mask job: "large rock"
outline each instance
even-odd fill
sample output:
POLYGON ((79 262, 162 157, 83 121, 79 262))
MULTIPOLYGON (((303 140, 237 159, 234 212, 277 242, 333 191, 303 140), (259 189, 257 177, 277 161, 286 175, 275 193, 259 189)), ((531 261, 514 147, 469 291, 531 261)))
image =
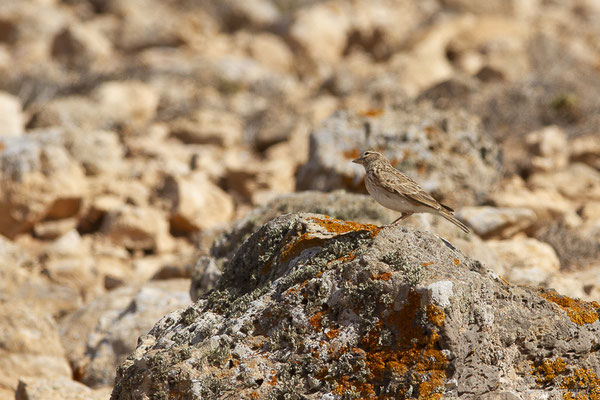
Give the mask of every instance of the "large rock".
POLYGON ((0 365, 0 397, 4 399, 7 391, 16 391, 19 378, 33 377, 54 379, 59 378, 67 378, 71 376, 71 370, 65 356, 64 350, 60 342, 57 327, 51 317, 19 301, 0 302, 0 365))
POLYGON ((9 137, 1 139, 0 164, 0 234, 10 237, 30 230, 34 224, 45 219, 59 219, 73 216, 78 213, 83 199, 87 191, 87 186, 81 166, 70 157, 63 145, 63 136, 59 130, 33 133, 23 137, 9 137))
POLYGON ((108 238, 115 243, 123 246, 128 249, 134 250, 157 251, 155 252, 167 251, 173 247, 173 240, 169 233, 169 227, 165 216, 159 211, 153 208, 147 207, 137 207, 129 205, 124 205, 107 213, 102 222, 101 231, 108 238))
POLYGON ((0 304, 8 302, 17 302, 24 305, 25 309, 34 308, 44 315, 62 315, 81 306, 81 295, 76 289, 60 284, 48 277, 47 271, 43 272, 33 255, 28 252, 24 247, 19 246, 0 236, 0 304))
POLYGON ((110 390, 106 388, 94 390, 76 381, 66 378, 56 378, 52 379, 31 377, 29 378, 20 379, 17 390, 15 394, 15 400, 107 400, 110 396, 110 390))
POLYGON ((166 177, 161 192, 161 197, 169 204, 170 214, 170 226, 172 231, 181 234, 185 234, 203 229, 212 228, 230 221, 234 211, 234 203, 230 196, 207 178, 206 174, 199 172, 185 176, 178 176, 170 175, 166 177))
POLYGON ((191 306, 166 315, 140 340, 136 351, 119 367, 112 399, 142 399, 175 396, 191 399, 266 398, 301 396, 308 399, 363 398, 479 399, 520 398, 533 399, 591 396, 597 393, 600 358, 596 349, 598 342, 598 303, 588 303, 561 296, 555 292, 512 286, 437 236, 400 226, 380 227, 339 220, 316 214, 290 214, 274 219, 257 231, 244 243, 226 267, 218 287, 191 306))
POLYGON ((97 387, 112 384, 115 369, 135 347, 137 337, 146 333, 162 315, 180 307, 184 307, 190 303, 188 292, 188 282, 184 280, 170 280, 148 283, 141 288, 127 287, 119 288, 96 299, 63 320, 60 327, 61 339, 64 344, 69 360, 74 368, 77 379, 90 386, 97 387))
POLYGON ((338 188, 364 190, 362 180, 364 172, 361 166, 351 163, 352 159, 359 156, 365 150, 381 150, 394 166, 418 181, 426 189, 453 207, 481 203, 498 180, 501 166, 499 150, 494 141, 482 131, 476 118, 462 112, 440 111, 426 105, 416 106, 408 105, 401 109, 386 111, 374 116, 363 116, 339 112, 333 115, 310 135, 310 159, 298 172, 297 189, 332 190, 338 188))

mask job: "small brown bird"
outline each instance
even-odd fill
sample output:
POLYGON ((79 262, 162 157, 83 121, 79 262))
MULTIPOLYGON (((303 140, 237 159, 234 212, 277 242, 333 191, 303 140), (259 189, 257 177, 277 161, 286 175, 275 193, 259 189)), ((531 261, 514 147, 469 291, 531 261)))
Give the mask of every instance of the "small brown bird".
POLYGON ((379 203, 385 207, 403 213, 392 224, 396 223, 416 213, 430 213, 440 215, 457 226, 465 232, 469 234, 469 229, 452 215, 453 209, 439 202, 421 188, 419 184, 393 167, 382 153, 371 151, 365 151, 362 156, 352 161, 363 166, 366 171, 365 185, 370 195, 379 203))

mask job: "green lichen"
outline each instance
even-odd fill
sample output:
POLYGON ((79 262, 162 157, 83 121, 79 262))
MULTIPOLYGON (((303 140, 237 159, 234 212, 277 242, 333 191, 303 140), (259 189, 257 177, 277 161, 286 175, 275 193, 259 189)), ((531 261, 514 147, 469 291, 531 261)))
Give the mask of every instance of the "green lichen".
POLYGON ((395 271, 399 271, 404 282, 406 283, 411 287, 418 285, 424 279, 424 269, 419 265, 409 264, 400 250, 386 255, 380 260, 388 265, 395 271))

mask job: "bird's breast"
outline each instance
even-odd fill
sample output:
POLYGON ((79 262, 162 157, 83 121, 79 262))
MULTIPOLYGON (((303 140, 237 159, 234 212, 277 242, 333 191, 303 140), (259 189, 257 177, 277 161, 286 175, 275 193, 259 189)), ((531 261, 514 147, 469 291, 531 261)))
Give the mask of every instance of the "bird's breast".
POLYGON ((400 212, 415 212, 415 205, 411 202, 407 200, 402 196, 396 193, 393 193, 387 190, 376 183, 376 178, 369 174, 367 174, 365 181, 365 185, 370 195, 379 203, 385 207, 400 212))

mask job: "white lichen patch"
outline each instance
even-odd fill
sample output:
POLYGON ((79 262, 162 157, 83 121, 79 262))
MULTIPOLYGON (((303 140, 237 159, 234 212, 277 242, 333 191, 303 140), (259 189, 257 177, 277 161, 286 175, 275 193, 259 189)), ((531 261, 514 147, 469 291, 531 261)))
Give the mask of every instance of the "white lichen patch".
POLYGON ((439 281, 431 284, 426 287, 426 291, 424 294, 426 297, 427 302, 431 302, 444 308, 450 305, 450 299, 453 294, 453 282, 449 281, 439 281))

